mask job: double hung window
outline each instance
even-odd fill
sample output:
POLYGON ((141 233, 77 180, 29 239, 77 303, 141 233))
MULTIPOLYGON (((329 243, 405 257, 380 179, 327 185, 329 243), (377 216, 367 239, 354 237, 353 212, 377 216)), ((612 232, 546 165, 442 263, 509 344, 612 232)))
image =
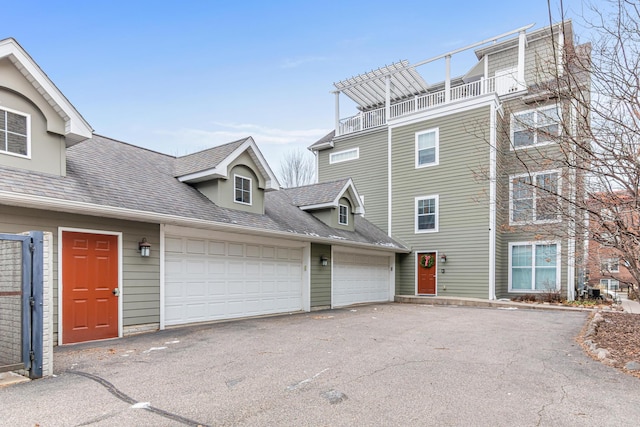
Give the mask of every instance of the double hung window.
POLYGON ((425 197, 420 197, 415 199, 415 233, 434 232, 438 232, 438 196, 427 196, 425 197))
POLYGON ((30 116, 7 109, 0 109, 0 152, 22 156, 29 156, 29 138, 30 116))
POLYGON ((417 168, 437 165, 439 162, 439 129, 431 129, 426 131, 416 133, 415 138, 415 167, 417 168))
POLYGON ((540 222, 552 222, 560 220, 560 175, 559 171, 548 171, 529 174, 512 176, 510 180, 510 224, 520 224, 540 222))
POLYGON ((512 135, 512 148, 516 149, 526 147, 550 143, 560 134, 560 115, 557 106, 551 106, 512 114, 511 124, 512 135))
POLYGON ((251 179, 238 175, 234 175, 234 201, 238 203, 244 204, 251 205, 251 179))

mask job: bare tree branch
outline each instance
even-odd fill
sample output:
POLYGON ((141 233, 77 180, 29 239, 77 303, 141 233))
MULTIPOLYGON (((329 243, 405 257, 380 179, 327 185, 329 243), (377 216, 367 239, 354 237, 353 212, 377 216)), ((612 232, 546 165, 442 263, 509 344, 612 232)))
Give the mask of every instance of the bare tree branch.
POLYGON ((315 181, 315 166, 314 159, 310 153, 305 153, 300 148, 286 153, 282 159, 280 165, 280 173, 281 183, 283 187, 288 188, 311 184, 315 181))

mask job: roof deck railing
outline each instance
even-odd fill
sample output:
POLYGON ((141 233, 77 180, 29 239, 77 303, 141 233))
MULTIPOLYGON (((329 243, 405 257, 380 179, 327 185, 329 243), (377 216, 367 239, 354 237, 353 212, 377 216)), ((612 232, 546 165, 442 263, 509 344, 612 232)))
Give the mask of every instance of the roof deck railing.
MULTIPOLYGON (((448 98, 446 94, 446 89, 422 95, 418 95, 410 99, 390 104, 390 116, 391 120, 423 111, 442 105, 495 92, 502 94, 517 90, 516 80, 507 76, 484 78, 475 81, 450 88, 448 98)), ((362 112, 346 118, 340 119, 338 135, 345 135, 382 126, 388 124, 385 106, 377 109, 362 112)))

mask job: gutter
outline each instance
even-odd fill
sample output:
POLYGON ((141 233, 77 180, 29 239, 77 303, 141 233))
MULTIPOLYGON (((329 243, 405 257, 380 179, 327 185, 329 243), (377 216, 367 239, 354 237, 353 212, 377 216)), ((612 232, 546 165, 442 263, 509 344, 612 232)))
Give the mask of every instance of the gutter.
POLYGON ((70 201, 37 196, 0 191, 0 204, 19 207, 50 210, 68 213, 80 214, 151 223, 166 224, 219 231, 230 231, 234 233, 286 238, 291 240, 358 247, 380 250, 397 253, 410 253, 408 249, 401 247, 384 246, 347 240, 274 230, 269 230, 253 227, 178 216, 131 209, 114 207, 77 201, 70 201))

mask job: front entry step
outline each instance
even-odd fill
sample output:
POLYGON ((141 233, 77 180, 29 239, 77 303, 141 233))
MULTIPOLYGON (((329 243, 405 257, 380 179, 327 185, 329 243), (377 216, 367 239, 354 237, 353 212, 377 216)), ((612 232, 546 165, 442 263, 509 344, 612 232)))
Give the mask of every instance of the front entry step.
POLYGON ((12 385, 30 381, 30 379, 28 378, 13 372, 5 372, 0 374, 0 388, 12 385))

